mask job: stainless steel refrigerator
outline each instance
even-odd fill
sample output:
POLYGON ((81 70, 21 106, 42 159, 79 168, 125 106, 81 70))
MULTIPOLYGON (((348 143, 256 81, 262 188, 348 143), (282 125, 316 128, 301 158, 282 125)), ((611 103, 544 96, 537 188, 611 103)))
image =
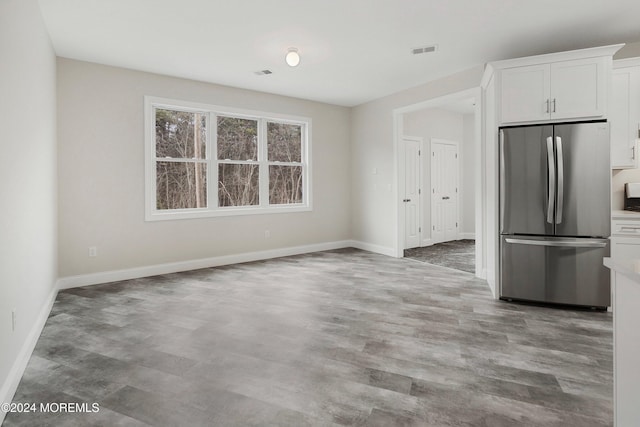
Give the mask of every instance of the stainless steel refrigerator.
POLYGON ((603 265, 603 258, 610 255, 610 160, 609 127, 605 121, 584 123, 506 127, 500 129, 500 295, 501 299, 574 305, 603 308, 610 305, 610 273, 603 265))

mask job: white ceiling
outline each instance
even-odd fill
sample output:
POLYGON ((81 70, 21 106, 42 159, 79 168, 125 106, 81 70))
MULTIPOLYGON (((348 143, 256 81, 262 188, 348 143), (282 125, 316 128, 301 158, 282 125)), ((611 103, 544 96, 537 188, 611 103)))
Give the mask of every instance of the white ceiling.
POLYGON ((59 56, 348 106, 352 106, 494 60, 640 40, 640 0, 161 0, 39 0, 56 52, 59 56), (302 60, 298 68, 289 68, 283 60, 288 47, 298 47, 302 60), (413 56, 410 49, 430 44, 439 45, 436 53, 413 56), (257 76, 254 71, 271 69, 272 75, 257 76))

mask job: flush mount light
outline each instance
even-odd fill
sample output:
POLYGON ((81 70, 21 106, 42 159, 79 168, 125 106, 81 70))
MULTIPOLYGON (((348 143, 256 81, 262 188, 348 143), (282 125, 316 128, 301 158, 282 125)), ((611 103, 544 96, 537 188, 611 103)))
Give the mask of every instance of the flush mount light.
POLYGON ((292 67, 296 67, 300 62, 300 57, 297 49, 295 48, 289 48, 287 53, 285 57, 285 60, 288 65, 292 67))

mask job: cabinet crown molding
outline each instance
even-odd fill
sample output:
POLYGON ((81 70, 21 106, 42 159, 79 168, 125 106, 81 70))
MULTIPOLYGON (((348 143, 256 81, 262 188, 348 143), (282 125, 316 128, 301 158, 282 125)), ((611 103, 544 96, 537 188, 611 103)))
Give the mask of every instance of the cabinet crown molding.
POLYGON ((615 60, 613 60, 613 68, 615 69, 631 67, 636 67, 640 66, 640 57, 635 57, 631 58, 626 58, 615 60))
POLYGON ((619 44, 568 51, 545 54, 533 56, 489 62, 490 69, 495 70, 522 66, 526 66, 572 60, 608 56, 612 56, 626 44, 619 44))

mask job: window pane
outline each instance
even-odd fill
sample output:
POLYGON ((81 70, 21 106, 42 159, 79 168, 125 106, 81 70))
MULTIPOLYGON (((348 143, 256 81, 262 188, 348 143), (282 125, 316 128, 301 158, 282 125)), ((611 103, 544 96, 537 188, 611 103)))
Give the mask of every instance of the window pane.
POLYGON ((156 199, 156 205, 157 209, 177 209, 200 208, 207 207, 206 184, 206 164, 194 162, 157 162, 156 185, 157 190, 156 199))
POLYGON ((219 164, 218 189, 219 206, 250 206, 259 204, 258 165, 234 164, 219 164))
POLYGON ((175 158, 193 158, 204 159, 206 156, 206 119, 205 114, 161 109, 156 109, 155 117, 156 137, 156 157, 160 158, 164 157, 175 158))
POLYGON ((244 161, 251 160, 257 160, 257 143, 258 123, 256 120, 235 118, 231 117, 218 116, 217 121, 217 145, 218 159, 223 160, 240 160, 244 161))
POLYGON ((302 166, 283 166, 269 165, 269 204, 285 204, 302 203, 302 166))
POLYGON ((294 162, 301 162, 301 126, 297 125, 268 122, 267 129, 268 161, 294 162))

